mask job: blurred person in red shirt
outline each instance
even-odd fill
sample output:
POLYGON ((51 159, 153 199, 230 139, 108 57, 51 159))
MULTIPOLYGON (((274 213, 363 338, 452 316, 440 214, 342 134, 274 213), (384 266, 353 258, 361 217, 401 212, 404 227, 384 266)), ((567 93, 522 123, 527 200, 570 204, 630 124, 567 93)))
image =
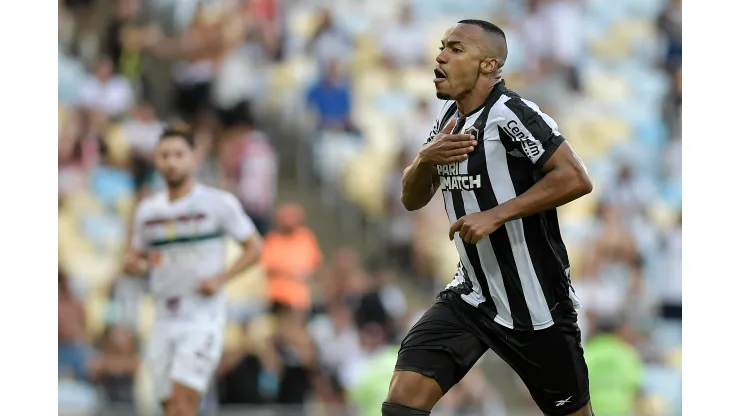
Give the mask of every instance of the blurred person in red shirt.
POLYGON ((274 311, 286 308, 302 312, 307 312, 311 306, 310 283, 314 274, 322 264, 323 257, 313 232, 304 225, 304 212, 301 206, 291 203, 279 207, 275 216, 276 228, 267 234, 264 240, 262 255, 262 264, 267 273, 268 281, 268 295, 274 311))
POLYGON ((247 102, 242 102, 230 110, 222 113, 222 117, 227 127, 221 139, 219 150, 219 157, 223 187, 236 195, 239 199, 245 211, 253 220, 259 232, 264 235, 268 232, 277 196, 278 178, 278 157, 268 137, 265 133, 254 128, 252 115, 247 102))

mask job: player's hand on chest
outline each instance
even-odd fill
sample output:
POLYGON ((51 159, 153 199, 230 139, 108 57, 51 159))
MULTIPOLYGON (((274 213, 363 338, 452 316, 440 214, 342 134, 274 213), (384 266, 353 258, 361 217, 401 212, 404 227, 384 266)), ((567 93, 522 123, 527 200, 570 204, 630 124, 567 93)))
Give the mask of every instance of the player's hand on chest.
POLYGON ((450 120, 445 128, 426 145, 420 150, 420 160, 425 163, 430 163, 436 165, 448 165, 464 161, 468 159, 470 153, 474 151, 478 143, 474 135, 467 133, 451 134, 455 124, 455 120, 450 120))

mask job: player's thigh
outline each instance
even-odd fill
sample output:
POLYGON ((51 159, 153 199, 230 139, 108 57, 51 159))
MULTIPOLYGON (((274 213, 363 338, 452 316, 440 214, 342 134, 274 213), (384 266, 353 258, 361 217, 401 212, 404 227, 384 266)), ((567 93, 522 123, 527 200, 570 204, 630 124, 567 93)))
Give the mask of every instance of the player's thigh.
POLYGON ((514 331, 499 326, 499 337, 492 337, 491 348, 515 370, 527 387, 532 397, 542 412, 551 416, 563 416, 573 414, 588 405, 590 400, 587 369, 581 344, 581 335, 576 320, 575 310, 563 308, 557 314, 554 325, 546 329, 535 331, 514 331))
MULTIPOLYGON (((390 387, 387 401, 412 407, 423 408, 430 408, 450 389, 462 379, 488 348, 469 330, 469 326, 456 308, 455 303, 449 303, 442 294, 410 330, 402 342, 390 387)), ((446 294, 452 297, 456 294, 446 294)))
POLYGON ((157 400, 161 402, 166 402, 169 398, 171 394, 171 372, 173 360, 174 347, 169 329, 155 324, 149 334, 145 351, 145 358, 144 363, 147 371, 150 375, 157 400))
POLYGON ((221 357, 223 344, 223 330, 219 325, 214 327, 194 328, 180 334, 173 359, 171 377, 172 383, 177 383, 201 394, 205 392, 218 365, 221 357))

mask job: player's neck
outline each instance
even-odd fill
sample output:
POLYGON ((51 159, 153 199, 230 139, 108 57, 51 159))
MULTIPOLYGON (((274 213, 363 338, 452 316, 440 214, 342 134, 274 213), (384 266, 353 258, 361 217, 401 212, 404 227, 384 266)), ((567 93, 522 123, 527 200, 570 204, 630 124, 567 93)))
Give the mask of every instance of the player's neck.
POLYGON ((473 90, 460 100, 456 100, 457 107, 459 116, 467 116, 478 109, 483 105, 493 89, 499 81, 498 79, 493 81, 493 83, 484 85, 476 85, 473 90))
POLYGON ((188 179, 178 186, 176 187, 168 187, 167 192, 168 190, 168 197, 170 202, 173 202, 188 195, 193 189, 195 185, 195 181, 192 179, 188 179))

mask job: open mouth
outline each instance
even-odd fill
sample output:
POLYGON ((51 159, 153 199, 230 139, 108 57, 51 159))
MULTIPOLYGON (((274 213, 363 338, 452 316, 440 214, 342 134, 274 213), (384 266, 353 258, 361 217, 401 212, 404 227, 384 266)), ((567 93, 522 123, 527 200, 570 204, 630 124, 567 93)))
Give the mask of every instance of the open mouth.
POLYGON ((447 77, 445 73, 439 68, 435 68, 434 71, 435 77, 434 81, 435 83, 439 83, 447 79, 447 77))

